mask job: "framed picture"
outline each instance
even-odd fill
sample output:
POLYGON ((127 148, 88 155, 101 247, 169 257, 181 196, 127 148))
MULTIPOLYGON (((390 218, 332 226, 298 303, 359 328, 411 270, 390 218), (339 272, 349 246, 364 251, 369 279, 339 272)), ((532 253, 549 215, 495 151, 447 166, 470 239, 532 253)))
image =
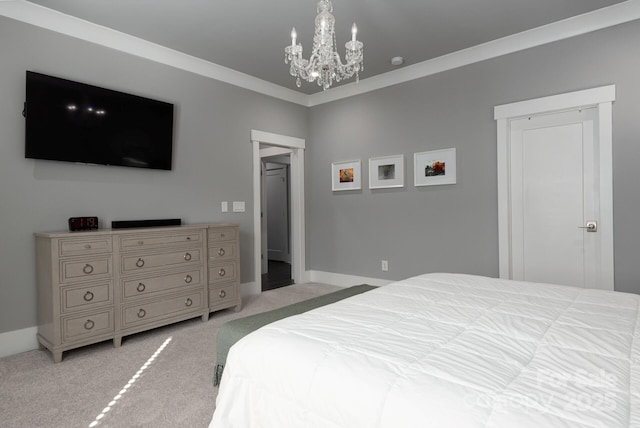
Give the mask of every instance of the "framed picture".
POLYGON ((451 184, 456 184, 456 148, 436 150, 414 154, 414 184, 416 187, 421 186, 440 185, 451 184))
POLYGON ((360 159, 355 161, 350 161, 336 162, 332 163, 332 191, 355 190, 361 189, 361 163, 360 159))
POLYGON ((369 188, 374 189, 387 188, 404 187, 404 155, 396 155, 392 156, 371 158, 369 160, 369 188))

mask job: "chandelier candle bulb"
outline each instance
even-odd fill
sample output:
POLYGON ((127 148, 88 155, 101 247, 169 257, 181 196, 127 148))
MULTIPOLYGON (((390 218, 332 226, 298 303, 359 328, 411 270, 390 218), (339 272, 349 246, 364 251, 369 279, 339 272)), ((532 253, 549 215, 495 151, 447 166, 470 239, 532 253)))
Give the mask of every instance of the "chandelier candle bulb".
POLYGON ((354 50, 355 48, 356 36, 357 32, 357 28, 356 23, 353 23, 351 33, 352 31, 352 41, 354 44, 354 50))
POLYGON ((295 29, 295 27, 293 27, 291 32, 292 44, 291 43, 292 50, 295 49, 296 41, 297 37, 297 33, 295 29))

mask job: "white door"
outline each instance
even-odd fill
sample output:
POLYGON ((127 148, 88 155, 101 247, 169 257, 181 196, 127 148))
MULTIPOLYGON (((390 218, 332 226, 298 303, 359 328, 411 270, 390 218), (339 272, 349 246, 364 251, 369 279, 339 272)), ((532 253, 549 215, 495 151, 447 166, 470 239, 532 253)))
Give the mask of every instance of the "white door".
POLYGON ((511 257, 513 279, 569 285, 588 288, 597 288, 599 279, 598 260, 600 240, 597 226, 599 218, 598 143, 597 124, 598 112, 596 108, 542 115, 510 121, 510 169, 512 222, 511 227, 512 249, 511 257), (587 224, 596 224, 590 228, 587 224))
POLYGON ((266 179, 267 207, 267 234, 268 256, 269 260, 275 260, 279 261, 290 262, 289 245, 288 193, 287 165, 267 164, 266 179))

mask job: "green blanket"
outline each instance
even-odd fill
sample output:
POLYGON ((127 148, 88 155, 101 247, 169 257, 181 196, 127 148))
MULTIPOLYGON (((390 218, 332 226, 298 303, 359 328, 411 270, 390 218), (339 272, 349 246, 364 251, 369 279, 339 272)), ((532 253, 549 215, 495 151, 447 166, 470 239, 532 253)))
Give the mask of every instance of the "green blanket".
POLYGON ((217 361, 215 369, 214 382, 214 386, 219 386, 228 353, 232 345, 246 335, 261 327, 281 319, 294 315, 300 314, 305 312, 370 290, 377 287, 364 284, 351 287, 280 308, 274 310, 237 319, 228 322, 222 325, 219 330, 217 336, 217 361))

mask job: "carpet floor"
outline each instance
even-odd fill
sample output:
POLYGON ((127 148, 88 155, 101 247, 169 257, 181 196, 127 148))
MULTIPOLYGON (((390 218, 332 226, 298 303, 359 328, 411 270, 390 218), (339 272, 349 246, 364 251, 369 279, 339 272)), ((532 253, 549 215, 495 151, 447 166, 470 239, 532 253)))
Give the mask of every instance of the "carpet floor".
POLYGON ((0 359, 0 424, 3 428, 44 427, 168 427, 207 427, 213 413, 217 391, 212 384, 216 352, 216 335, 219 327, 229 320, 270 310, 338 290, 339 287, 324 284, 308 283, 275 289, 244 299, 242 311, 236 313, 231 309, 212 313, 207 323, 197 318, 123 338, 122 348, 114 348, 111 341, 101 343, 65 352, 62 363, 54 364, 48 351, 35 350, 0 359))

